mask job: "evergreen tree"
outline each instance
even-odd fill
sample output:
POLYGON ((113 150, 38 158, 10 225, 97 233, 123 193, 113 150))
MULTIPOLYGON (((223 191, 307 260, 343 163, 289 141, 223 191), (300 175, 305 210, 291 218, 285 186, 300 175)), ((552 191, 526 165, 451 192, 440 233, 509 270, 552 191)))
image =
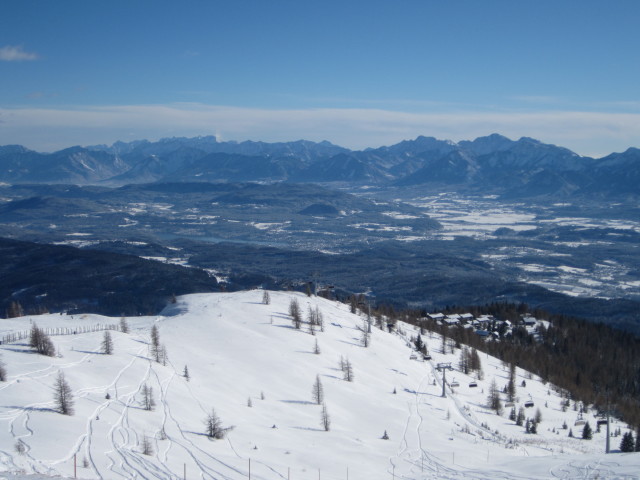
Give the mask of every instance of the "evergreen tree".
POLYGON ((270 295, 268 291, 266 290, 263 291, 262 303, 266 305, 269 305, 271 302, 270 295))
POLYGON ((640 452, 640 426, 638 426, 636 433, 635 447, 635 451, 638 452, 640 452))
POLYGON ((516 419, 516 425, 521 426, 524 424, 525 418, 525 411, 523 407, 521 406, 518 411, 518 413, 516 419))
POLYGON ((511 409, 509 417, 510 420, 515 422, 516 420, 517 419, 515 406, 511 409))
POLYGON ((113 342, 109 331, 105 329, 103 337, 103 340, 101 344, 101 349, 103 354, 111 355, 113 352, 113 342))
POLYGON ((190 379, 190 377, 187 365, 185 365, 184 368, 183 372, 183 376, 188 382, 190 379))
POLYGON ((620 445, 620 451, 625 453, 629 452, 633 452, 635 449, 635 444, 633 436, 633 434, 629 431, 624 434, 623 433, 622 439, 620 445))
POLYGON ((495 377, 490 385, 489 392, 487 399, 487 406, 492 409, 498 414, 502 414, 502 403, 500 397, 500 393, 495 379, 495 377))
POLYGON ((119 322, 120 331, 123 333, 129 333, 129 327, 126 319, 124 316, 120 318, 120 324, 119 322))
POLYGON ((315 341, 314 350, 314 354, 320 354, 321 352, 318 342, 317 338, 315 341))
POLYGON ((592 435, 593 435, 592 429, 588 421, 587 421, 583 428, 582 437, 583 439, 588 440, 592 439, 592 435))
POLYGON ((511 363, 510 366, 510 371, 509 380, 507 386, 507 402, 514 402, 516 397, 516 388, 515 384, 516 374, 516 368, 515 364, 511 363))
POLYGON ((540 410, 541 409, 537 408, 535 413, 534 422, 537 424, 541 423, 542 419, 542 415, 540 410))
POLYGON ((58 375, 55 380, 54 387, 54 402, 59 413, 66 415, 73 415, 73 396, 71 388, 66 380, 63 372, 59 371, 58 375))

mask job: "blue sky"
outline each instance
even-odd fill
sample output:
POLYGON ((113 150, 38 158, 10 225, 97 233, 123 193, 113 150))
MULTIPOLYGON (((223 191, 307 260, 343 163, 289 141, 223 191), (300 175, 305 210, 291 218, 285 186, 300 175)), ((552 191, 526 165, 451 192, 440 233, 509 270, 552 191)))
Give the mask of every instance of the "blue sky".
POLYGON ((221 140, 327 140, 351 148, 377 147, 422 135, 457 141, 497 132, 515 138, 526 136, 565 146, 581 154, 599 156, 640 144, 640 1, 456 1, 402 0, 376 1, 163 1, 53 1, 3 0, 0 21, 0 144, 22 144, 37 150, 49 151, 70 146, 173 136, 217 135, 221 140))

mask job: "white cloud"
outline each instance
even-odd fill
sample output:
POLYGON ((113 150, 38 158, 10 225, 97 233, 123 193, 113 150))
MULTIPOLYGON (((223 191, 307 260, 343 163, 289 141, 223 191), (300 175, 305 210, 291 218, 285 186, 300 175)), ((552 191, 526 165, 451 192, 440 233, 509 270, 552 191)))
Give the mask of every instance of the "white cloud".
POLYGON ((318 141, 325 140, 354 149, 392 144, 421 135, 457 141, 490 134, 496 132, 515 139, 525 136, 567 147, 580 154, 598 156, 640 145, 640 114, 561 111, 519 113, 497 112, 413 113, 376 109, 320 109, 274 110, 198 104, 171 104, 45 109, 20 108, 0 109, 0 144, 21 143, 31 148, 51 150, 78 144, 110 143, 114 141, 146 138, 152 140, 170 136, 190 136, 215 134, 228 140, 241 140, 285 141, 303 139, 318 141))
POLYGON ((36 53, 30 52, 25 51, 22 46, 5 46, 0 48, 0 61, 31 61, 36 60, 40 57, 36 53))

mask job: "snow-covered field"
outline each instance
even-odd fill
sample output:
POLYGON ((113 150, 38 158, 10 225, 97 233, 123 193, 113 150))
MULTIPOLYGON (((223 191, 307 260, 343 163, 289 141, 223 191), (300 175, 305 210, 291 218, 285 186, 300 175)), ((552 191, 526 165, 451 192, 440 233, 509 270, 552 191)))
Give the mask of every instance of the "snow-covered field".
MULTIPOLYGON (((28 474, 73 476, 75 456, 78 478, 229 479, 433 479, 640 478, 640 454, 605 454, 605 433, 595 433, 592 440, 569 438, 562 426, 565 421, 578 438, 583 428, 574 425, 578 414, 571 408, 562 413, 559 394, 518 368, 517 373, 517 408, 530 398, 536 405, 525 410, 530 418, 538 407, 543 417, 536 434, 529 434, 508 419, 509 407, 501 417, 485 407, 490 382, 494 379, 502 389, 510 372, 500 361, 481 354, 484 377, 474 389, 468 385, 474 379, 455 370, 446 375, 461 385, 443 397, 437 363, 450 362, 457 368, 459 353, 440 354, 440 337, 424 335, 433 359, 425 363, 411 358, 410 338, 418 333, 410 326, 400 324, 399 332, 390 333, 374 328, 367 349, 361 343, 363 317, 351 314, 346 305, 290 292, 270 292, 271 304, 262 304, 263 291, 243 292, 184 296, 159 316, 127 318, 131 333, 112 332, 114 355, 101 354, 102 331, 51 337, 60 356, 46 357, 31 352, 24 340, 0 345, 0 352, 8 373, 8 381, 0 383, 0 478, 24 478, 13 474, 28 474), (321 310, 325 328, 312 336, 305 321, 300 331, 293 328, 288 312, 290 299, 297 298, 305 319, 309 306, 321 310), (67 417, 55 411, 53 383, 62 370, 75 398, 75 414, 67 417), (164 366, 149 359, 150 329, 155 324, 170 359, 164 366), (213 408, 229 431, 225 439, 211 440, 205 435, 204 420, 213 408), (319 375, 331 424, 328 432, 321 426, 321 406, 313 402, 312 387, 319 375), (143 386, 152 387, 156 406, 151 412, 141 406, 143 386), (345 381, 339 365, 341 356, 354 366, 354 382, 345 381), (152 455, 142 454, 143 438, 151 442, 152 455), (18 453, 16 446, 22 442, 24 452, 18 453), (321 353, 314 353, 316 339, 321 353), (187 366, 189 381, 182 375, 187 366)), ((29 329, 33 320, 42 328, 75 328, 116 323, 120 320, 91 315, 44 315, 0 321, 0 336, 29 329)), ((621 437, 611 438, 612 450, 617 450, 621 437)), ((585 415, 595 430, 596 420, 592 412, 585 415)), ((613 429, 627 430, 623 423, 613 423, 613 429)))

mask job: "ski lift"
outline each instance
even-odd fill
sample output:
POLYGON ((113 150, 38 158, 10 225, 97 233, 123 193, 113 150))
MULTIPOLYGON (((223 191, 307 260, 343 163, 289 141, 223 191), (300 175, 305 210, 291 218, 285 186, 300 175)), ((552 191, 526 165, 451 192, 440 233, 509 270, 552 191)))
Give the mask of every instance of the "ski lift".
POLYGON ((416 360, 417 358, 417 356, 416 355, 412 353, 410 356, 410 360, 416 360))
POLYGON ((515 407, 515 403, 513 402, 506 402, 505 404, 505 408, 510 408, 515 407))
POLYGON ((427 361, 432 359, 431 355, 427 354, 424 354, 423 356, 423 360, 427 361))
POLYGON ((597 419, 597 425, 605 425, 609 422, 608 421, 606 417, 602 417, 597 419))
POLYGON ((582 426, 586 424, 586 422, 583 418, 582 412, 581 411, 578 415, 578 417, 574 424, 576 426, 582 426))
POLYGON ((529 395, 529 400, 528 400, 524 403, 524 407, 526 408, 530 408, 534 406, 534 403, 530 394, 529 395))
POLYGON ((476 381, 473 381, 469 383, 469 387, 472 388, 476 388, 478 386, 476 381))
POLYGON ((455 378, 450 382, 449 386, 452 388, 456 388, 460 386, 458 382, 457 382, 455 378))

